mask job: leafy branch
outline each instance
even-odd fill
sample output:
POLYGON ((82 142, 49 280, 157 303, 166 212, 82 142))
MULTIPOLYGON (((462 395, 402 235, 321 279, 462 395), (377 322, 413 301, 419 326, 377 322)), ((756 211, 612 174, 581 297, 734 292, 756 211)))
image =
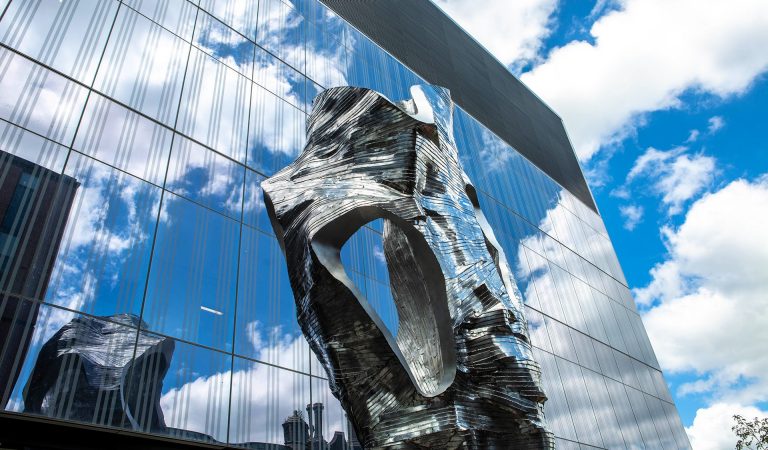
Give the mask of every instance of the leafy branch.
POLYGON ((738 439, 736 446, 736 450, 768 450, 768 418, 761 419, 756 417, 750 421, 739 415, 734 415, 733 418, 736 423, 732 428, 738 439))

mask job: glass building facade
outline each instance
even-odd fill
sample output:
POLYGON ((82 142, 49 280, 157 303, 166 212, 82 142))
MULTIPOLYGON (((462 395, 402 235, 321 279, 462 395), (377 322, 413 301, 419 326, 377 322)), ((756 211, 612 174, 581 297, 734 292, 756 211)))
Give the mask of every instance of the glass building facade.
MULTIPOLYGON (((322 89, 343 84, 372 88, 395 100, 409 97, 409 86, 427 82, 317 0, 190 0, 0 0, 0 406, 2 418, 39 417, 181 440, 250 448, 359 448, 344 411, 329 390, 326 376, 299 330, 285 263, 265 212, 259 182, 292 161, 304 146, 304 124, 314 96, 322 89)), ((482 207, 505 251, 524 297, 535 356, 542 368, 547 420, 560 449, 686 449, 691 448, 600 216, 457 105, 454 118, 455 136, 465 169, 478 190, 482 207)), ((396 334, 397 318, 381 248, 381 223, 373 222, 353 235, 341 254, 346 269, 390 329, 396 334)))

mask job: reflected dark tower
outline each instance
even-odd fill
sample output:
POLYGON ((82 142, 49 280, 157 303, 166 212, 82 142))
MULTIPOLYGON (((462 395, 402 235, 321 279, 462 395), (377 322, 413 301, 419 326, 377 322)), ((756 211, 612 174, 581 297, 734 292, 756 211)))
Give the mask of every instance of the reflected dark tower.
POLYGON ((286 446, 293 450, 305 450, 309 441, 309 426, 304 420, 300 411, 295 410, 291 416, 287 418, 283 424, 284 438, 285 447, 286 446))
POLYGON ((324 450, 328 446, 323 439, 323 413, 324 407, 322 403, 314 403, 306 406, 311 432, 310 443, 309 450, 324 450))
POLYGON ((323 435, 324 417, 324 403, 317 402, 306 406, 309 424, 305 421, 300 411, 294 411, 292 415, 286 419, 283 425, 285 446, 293 450, 363 450, 359 443, 350 424, 348 423, 351 435, 349 441, 346 440, 345 432, 335 431, 330 442, 326 442, 323 435))
POLYGON ((55 260, 77 188, 79 184, 74 178, 54 172, 41 166, 0 150, 0 293, 0 393, 0 407, 6 405, 18 378, 34 329, 40 302, 44 298, 55 260))
POLYGON ((348 420, 347 423, 347 428, 349 431, 349 450, 362 450, 362 447, 358 439, 353 426, 348 420))

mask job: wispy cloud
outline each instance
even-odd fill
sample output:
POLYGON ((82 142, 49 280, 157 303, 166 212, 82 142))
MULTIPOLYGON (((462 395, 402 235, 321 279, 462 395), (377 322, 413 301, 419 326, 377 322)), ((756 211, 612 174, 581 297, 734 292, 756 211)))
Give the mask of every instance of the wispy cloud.
POLYGON ((709 134, 713 134, 717 132, 725 126, 725 121, 722 116, 712 116, 708 121, 708 125, 707 130, 709 134))
POLYGON ((711 185, 716 174, 716 161, 713 157, 702 154, 690 154, 687 147, 678 147, 667 150, 660 150, 650 147, 641 155, 637 159, 627 175, 624 185, 615 191, 614 195, 619 196, 622 192, 626 193, 639 183, 649 185, 653 194, 661 197, 661 201, 670 216, 680 213, 684 204, 702 192, 711 185))
POLYGON ((644 213, 644 207, 637 205, 624 205, 619 207, 620 214, 624 219, 624 228, 630 231, 634 230, 637 225, 642 221, 644 213))

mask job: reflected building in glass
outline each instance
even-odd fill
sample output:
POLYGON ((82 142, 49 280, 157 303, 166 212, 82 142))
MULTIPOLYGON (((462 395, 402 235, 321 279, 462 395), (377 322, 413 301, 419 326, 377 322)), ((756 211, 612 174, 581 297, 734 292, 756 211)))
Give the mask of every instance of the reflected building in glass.
MULTIPOLYGON (((371 88, 394 100, 408 98, 411 85, 430 83, 448 87, 457 105, 454 115, 455 139, 465 168, 524 295, 535 359, 541 363, 548 425, 561 449, 689 449, 689 443, 602 221, 559 118, 428 0, 361 2, 302 0, 189 1, 185 0, 0 0, 0 439, 4 448, 39 447, 103 448, 108 445, 141 448, 161 442, 168 448, 361 449, 344 411, 329 390, 327 376, 298 329, 285 261, 266 215, 259 183, 293 161, 305 144, 305 121, 315 95, 325 88, 346 85, 371 88)), ((382 223, 372 222, 355 233, 341 251, 345 269, 394 335, 398 322, 382 250, 382 223)))

